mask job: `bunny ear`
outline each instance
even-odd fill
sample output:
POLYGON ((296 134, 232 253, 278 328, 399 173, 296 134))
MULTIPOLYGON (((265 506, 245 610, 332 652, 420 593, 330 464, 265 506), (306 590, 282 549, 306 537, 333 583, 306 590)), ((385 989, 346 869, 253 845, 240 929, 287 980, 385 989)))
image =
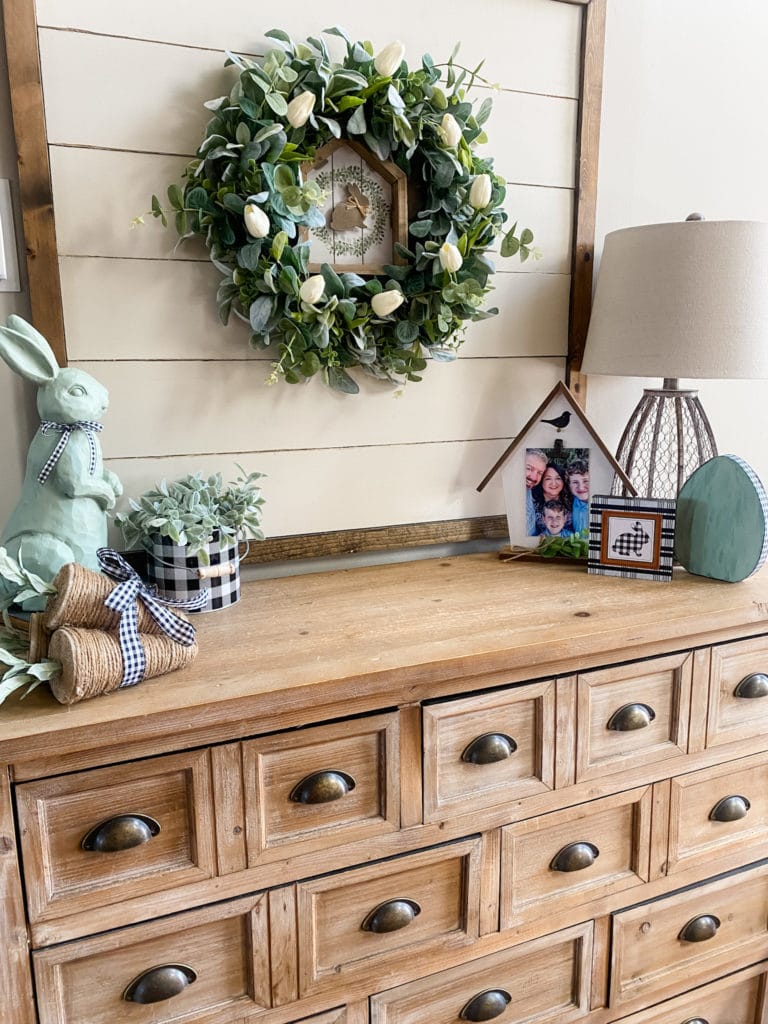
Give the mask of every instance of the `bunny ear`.
POLYGON ((39 385, 52 381, 58 374, 59 368, 56 358, 48 343, 42 335, 22 318, 16 315, 10 315, 4 327, 0 325, 0 356, 12 369, 23 377, 39 385))

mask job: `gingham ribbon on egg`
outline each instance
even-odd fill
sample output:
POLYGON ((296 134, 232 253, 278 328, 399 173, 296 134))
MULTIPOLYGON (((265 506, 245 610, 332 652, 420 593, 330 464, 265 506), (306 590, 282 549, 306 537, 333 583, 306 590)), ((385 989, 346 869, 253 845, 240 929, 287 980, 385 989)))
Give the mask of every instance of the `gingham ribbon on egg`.
POLYGON ((170 611, 170 607, 192 610, 200 609, 208 601, 208 591, 204 590, 191 599, 177 600, 160 598, 142 580, 136 571, 114 550, 100 547, 97 552, 98 561, 103 571, 118 582, 105 601, 106 606, 120 615, 119 635, 124 671, 121 687, 131 686, 141 681, 146 669, 146 655, 138 632, 138 601, 142 601, 148 612, 166 635, 176 642, 185 646, 191 646, 195 640, 195 629, 192 624, 180 618, 170 611))
POLYGON ((79 429, 85 431, 89 446, 89 473, 92 477, 96 471, 97 450, 94 432, 100 432, 103 428, 103 424, 92 421, 78 421, 71 424, 64 424, 46 420, 41 422, 40 431, 44 434, 50 431, 59 431, 61 435, 54 449, 38 475, 38 480, 42 485, 46 482, 62 454, 73 432, 79 429))

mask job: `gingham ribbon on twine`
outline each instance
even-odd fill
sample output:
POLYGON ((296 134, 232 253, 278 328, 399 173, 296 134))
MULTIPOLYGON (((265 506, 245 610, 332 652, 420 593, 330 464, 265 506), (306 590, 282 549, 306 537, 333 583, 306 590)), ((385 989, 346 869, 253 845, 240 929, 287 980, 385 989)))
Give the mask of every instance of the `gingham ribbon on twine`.
POLYGON ((99 432, 103 430, 103 424, 92 421, 78 421, 71 424, 64 424, 51 421, 41 421, 40 430, 44 434, 50 431, 59 431, 61 435, 54 449, 38 475, 38 480, 42 485, 46 482, 62 454, 74 430, 83 430, 86 434, 89 446, 89 473, 92 477, 96 471, 97 450, 94 432, 99 432))
POLYGON ((161 598, 144 583, 136 571, 114 549, 100 548, 97 552, 98 561, 103 571, 119 583, 104 601, 106 606, 120 615, 119 635, 124 671, 121 687, 135 685, 143 678, 146 667, 146 655, 139 635, 137 609, 139 599, 166 635, 176 642, 185 646, 191 646, 195 640, 195 629, 193 625, 175 615, 169 608, 196 610, 204 606, 208 599, 208 591, 204 590, 192 598, 178 600, 161 598))

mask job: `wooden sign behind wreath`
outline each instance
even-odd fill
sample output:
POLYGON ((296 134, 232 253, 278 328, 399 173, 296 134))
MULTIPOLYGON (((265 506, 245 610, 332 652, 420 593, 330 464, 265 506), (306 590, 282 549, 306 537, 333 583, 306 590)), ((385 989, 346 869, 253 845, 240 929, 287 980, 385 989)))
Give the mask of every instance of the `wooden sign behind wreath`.
MULTIPOLYGON (((344 39, 347 53, 341 62, 334 62, 322 37, 296 43, 281 29, 266 32, 281 48, 268 51, 261 62, 229 53, 226 57, 240 72, 230 94, 205 103, 213 115, 181 186, 173 184, 166 190, 175 227, 182 238, 201 235, 222 278, 217 291, 218 314, 225 325, 232 313, 249 324, 251 345, 261 349, 276 345, 277 356, 269 381, 301 382, 320 372, 328 386, 354 394, 360 389, 348 370, 355 367, 392 384, 418 380, 429 359, 454 360, 466 323, 496 315, 498 309, 482 309, 495 267, 488 254, 505 224, 505 180, 494 172, 492 159, 477 156, 475 145, 487 141, 483 127, 492 107, 488 97, 475 109, 466 94, 480 76, 455 63, 455 53, 441 66, 424 54, 418 67, 408 68, 402 44, 394 41, 378 52, 335 27, 324 33, 344 39), (415 209, 407 210, 408 184, 419 198, 415 209)), ((537 258, 531 230, 514 227, 504 236, 500 254, 537 258)), ((166 225, 168 211, 154 195, 151 213, 166 225)))

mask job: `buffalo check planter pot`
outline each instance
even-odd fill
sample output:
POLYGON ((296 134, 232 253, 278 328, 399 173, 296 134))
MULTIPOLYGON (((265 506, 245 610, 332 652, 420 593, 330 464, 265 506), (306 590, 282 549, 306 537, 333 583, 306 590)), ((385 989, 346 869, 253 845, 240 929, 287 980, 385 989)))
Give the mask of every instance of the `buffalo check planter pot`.
POLYGON ((216 532, 207 545, 209 564, 204 564, 197 554, 192 554, 188 547, 176 545, 166 537, 154 537, 149 551, 148 568, 149 581, 157 587, 158 594, 163 598, 184 599, 194 597, 205 589, 209 592, 209 600, 199 611, 213 611, 231 606, 240 599, 240 581, 238 543, 230 537, 222 537, 216 532))

